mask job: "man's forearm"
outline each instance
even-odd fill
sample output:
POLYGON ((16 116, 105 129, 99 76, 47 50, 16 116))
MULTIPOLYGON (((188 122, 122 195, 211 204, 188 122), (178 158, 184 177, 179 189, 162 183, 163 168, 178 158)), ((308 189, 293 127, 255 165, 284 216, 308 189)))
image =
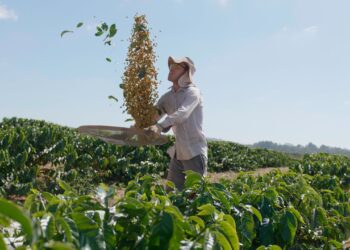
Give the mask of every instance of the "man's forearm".
POLYGON ((159 114, 159 110, 157 108, 157 112, 153 115, 152 120, 152 124, 156 124, 162 117, 163 116, 159 114))

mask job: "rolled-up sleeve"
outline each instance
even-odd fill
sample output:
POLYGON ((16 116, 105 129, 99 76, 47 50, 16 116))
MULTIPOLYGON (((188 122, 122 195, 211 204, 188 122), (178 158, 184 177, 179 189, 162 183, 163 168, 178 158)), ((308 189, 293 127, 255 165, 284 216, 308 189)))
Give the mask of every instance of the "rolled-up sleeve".
POLYGON ((171 126, 175 124, 180 124, 182 123, 188 118, 199 103, 200 99, 200 95, 199 91, 194 90, 190 90, 186 96, 183 103, 182 104, 175 112, 169 115, 165 118, 163 122, 159 124, 164 128, 171 126))

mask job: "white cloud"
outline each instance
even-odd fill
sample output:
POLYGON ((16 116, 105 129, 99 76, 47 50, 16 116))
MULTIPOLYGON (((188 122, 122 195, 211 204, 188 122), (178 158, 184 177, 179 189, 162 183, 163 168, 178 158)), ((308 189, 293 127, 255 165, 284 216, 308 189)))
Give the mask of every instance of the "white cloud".
POLYGON ((0 19, 6 19, 17 20, 18 18, 17 14, 12 10, 7 8, 5 5, 0 4, 0 19))
POLYGON ((313 34, 318 32, 319 28, 318 26, 310 26, 305 28, 304 27, 304 32, 310 33, 314 33, 313 34))
POLYGON ((214 0, 222 7, 226 7, 231 1, 232 0, 214 0))

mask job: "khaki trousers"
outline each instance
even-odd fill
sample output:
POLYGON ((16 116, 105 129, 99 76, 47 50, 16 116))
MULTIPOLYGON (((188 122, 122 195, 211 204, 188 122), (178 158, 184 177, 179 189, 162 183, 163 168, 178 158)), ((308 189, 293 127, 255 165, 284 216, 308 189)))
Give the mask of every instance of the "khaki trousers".
MULTIPOLYGON (((176 188, 180 191, 183 189, 185 180, 185 176, 184 171, 191 170, 200 174, 205 177, 207 173, 207 163, 208 161, 206 157, 202 154, 200 154, 188 160, 177 160, 176 157, 176 151, 174 156, 171 160, 169 166, 169 170, 167 178, 167 180, 172 181, 175 185, 176 188)), ((166 186, 166 191, 168 192, 172 190, 170 187, 166 186)))

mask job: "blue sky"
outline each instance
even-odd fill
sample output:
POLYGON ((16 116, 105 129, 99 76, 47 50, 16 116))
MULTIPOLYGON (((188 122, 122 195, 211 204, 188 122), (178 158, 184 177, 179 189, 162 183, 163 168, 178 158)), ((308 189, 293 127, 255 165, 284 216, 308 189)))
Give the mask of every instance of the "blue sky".
POLYGON ((266 140, 282 143, 305 144, 309 142, 334 146, 350 148, 350 29, 349 0, 326 1, 322 0, 164 0, 66 1, 38 1, 0 0, 0 119, 12 116, 40 119, 74 127, 90 124, 125 126, 132 125, 123 121, 127 118, 118 104, 106 97, 112 94, 122 100, 122 94, 118 86, 121 81, 134 14, 146 14, 151 30, 151 35, 156 37, 160 85, 158 93, 163 94, 171 84, 167 79, 167 56, 190 56, 198 69, 194 78, 204 97, 204 131, 207 136, 224 139, 246 144, 266 140), (112 47, 104 46, 101 38, 94 37, 94 27, 102 21, 117 23, 118 32, 112 47), (60 32, 71 28, 75 32, 60 38, 60 32), (81 20, 85 25, 78 30, 74 27, 81 20), (114 61, 107 63, 105 57, 109 57, 114 61))

